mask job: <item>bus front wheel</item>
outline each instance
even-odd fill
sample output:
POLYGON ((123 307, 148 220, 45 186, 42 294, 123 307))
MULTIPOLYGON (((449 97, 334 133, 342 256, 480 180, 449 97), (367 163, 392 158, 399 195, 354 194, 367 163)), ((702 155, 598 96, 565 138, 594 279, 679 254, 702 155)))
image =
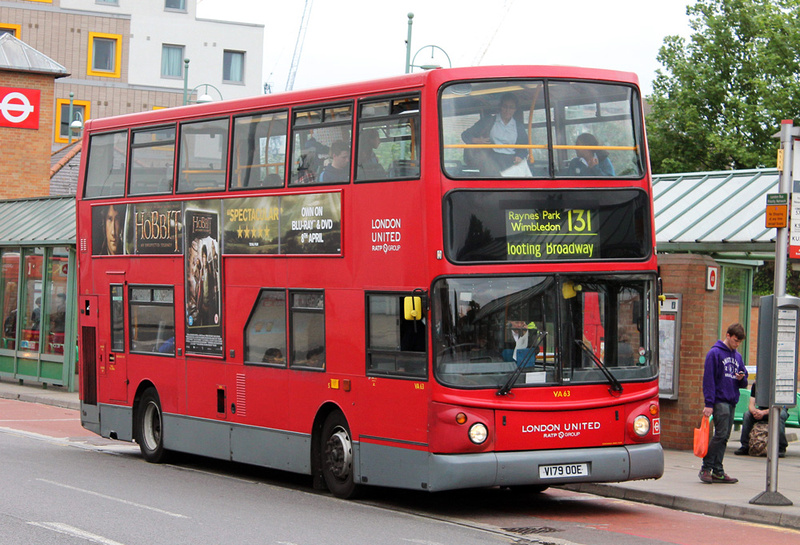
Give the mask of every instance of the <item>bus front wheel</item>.
POLYGON ((334 496, 345 499, 353 497, 357 488, 354 480, 353 459, 353 445, 348 425, 344 415, 339 412, 334 412, 327 417, 322 429, 322 435, 321 464, 323 477, 327 487, 334 496))
POLYGON ((136 416, 136 441, 139 445, 142 454, 145 460, 151 463, 165 462, 167 455, 167 451, 164 447, 163 436, 163 422, 159 396, 154 388, 149 388, 143 394, 137 407, 136 416))

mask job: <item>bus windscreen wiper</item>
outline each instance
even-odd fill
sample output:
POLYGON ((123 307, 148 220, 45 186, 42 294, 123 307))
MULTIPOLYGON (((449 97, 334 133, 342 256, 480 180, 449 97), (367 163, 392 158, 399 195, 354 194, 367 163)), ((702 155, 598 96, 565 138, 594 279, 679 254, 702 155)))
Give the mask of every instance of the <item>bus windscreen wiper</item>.
POLYGON ((582 340, 575 340, 575 342, 592 360, 601 371, 607 379, 611 386, 609 389, 609 393, 613 395, 615 391, 621 393, 623 389, 622 385, 607 368, 604 364, 582 340))
POLYGON ((505 384, 497 391, 497 395, 507 395, 513 387, 513 385, 522 372, 522 369, 526 367, 531 358, 534 358, 534 364, 539 351, 539 347, 547 334, 547 331, 542 331, 536 338, 534 342, 534 346, 518 364, 515 370, 511 374, 505 384))

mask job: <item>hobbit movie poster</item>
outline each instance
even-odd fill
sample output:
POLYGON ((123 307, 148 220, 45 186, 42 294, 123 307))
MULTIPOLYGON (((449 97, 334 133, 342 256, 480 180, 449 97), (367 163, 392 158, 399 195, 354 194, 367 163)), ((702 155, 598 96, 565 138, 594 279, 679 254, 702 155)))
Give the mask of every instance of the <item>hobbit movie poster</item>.
POLYGON ((96 206, 92 208, 92 255, 125 255, 125 229, 127 208, 125 204, 117 205, 110 205, 96 206))
POLYGON ((218 356, 223 356, 222 326, 221 275, 219 209, 220 200, 187 202, 184 210, 185 248, 185 275, 186 335, 185 344, 187 353, 218 356))

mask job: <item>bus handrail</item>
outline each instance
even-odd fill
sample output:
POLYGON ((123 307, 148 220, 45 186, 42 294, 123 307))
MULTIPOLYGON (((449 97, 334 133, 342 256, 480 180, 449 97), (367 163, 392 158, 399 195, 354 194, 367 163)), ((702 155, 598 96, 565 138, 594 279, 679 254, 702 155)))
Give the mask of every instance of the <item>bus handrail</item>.
MULTIPOLYGON (((446 149, 500 149, 504 148, 511 149, 547 149, 548 145, 520 144, 446 144, 442 147, 446 149)), ((599 150, 622 151, 638 151, 638 146, 598 146, 576 145, 553 145, 552 148, 558 150, 599 150)))

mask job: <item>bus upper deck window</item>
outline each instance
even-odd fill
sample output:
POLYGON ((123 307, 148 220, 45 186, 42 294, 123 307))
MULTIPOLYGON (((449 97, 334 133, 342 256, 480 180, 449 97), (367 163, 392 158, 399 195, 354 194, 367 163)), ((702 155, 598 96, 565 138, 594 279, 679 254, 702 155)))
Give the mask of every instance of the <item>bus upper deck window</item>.
POLYGON ((228 148, 228 134, 229 120, 225 119, 187 123, 181 124, 180 143, 180 169, 178 181, 178 192, 218 191, 225 189, 226 171, 228 148))
POLYGON ((359 109, 358 137, 356 159, 356 181, 371 181, 389 179, 407 179, 420 178, 420 102, 418 96, 402 97, 377 100, 361 101, 359 109))
POLYGON ((344 183, 349 183, 351 176, 352 122, 353 112, 352 103, 345 103, 305 110, 298 110, 293 113, 292 136, 292 156, 290 184, 294 185, 344 183))
POLYGON ((237 117, 234 122, 232 169, 230 189, 248 189, 264 187, 282 187, 284 182, 285 172, 288 116, 286 112, 237 117))
POLYGON ((131 148, 131 159, 129 195, 163 194, 172 192, 174 172, 174 154, 176 130, 174 126, 162 127, 133 132, 131 148))
POLYGON ((128 136, 127 131, 113 133, 93 135, 90 140, 84 195, 86 198, 101 197, 116 197, 123 196, 125 187, 126 159, 128 136))

